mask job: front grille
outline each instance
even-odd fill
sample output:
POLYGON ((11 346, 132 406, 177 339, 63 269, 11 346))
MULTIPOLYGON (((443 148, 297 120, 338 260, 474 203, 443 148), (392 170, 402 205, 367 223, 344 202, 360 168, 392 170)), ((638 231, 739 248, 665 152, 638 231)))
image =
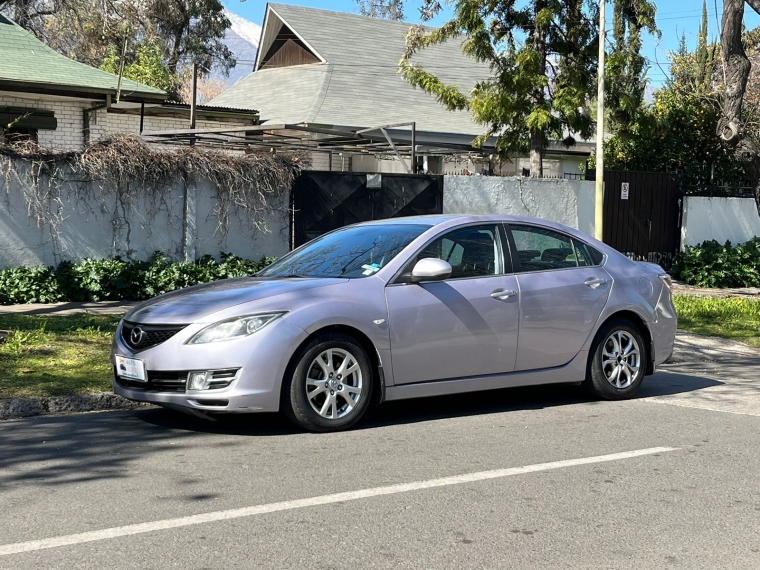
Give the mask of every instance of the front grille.
POLYGON ((123 341, 132 349, 137 352, 156 346, 166 341, 185 328, 183 325, 151 325, 132 323, 125 321, 122 325, 121 333, 123 341))
MULTIPOLYGON (((147 371, 147 382, 140 382, 119 377, 116 373, 116 369, 114 366, 114 372, 117 382, 120 386, 135 390, 158 392, 185 392, 188 375, 190 371, 147 371)), ((208 391, 218 390, 228 387, 236 377, 239 369, 214 370, 208 391)))

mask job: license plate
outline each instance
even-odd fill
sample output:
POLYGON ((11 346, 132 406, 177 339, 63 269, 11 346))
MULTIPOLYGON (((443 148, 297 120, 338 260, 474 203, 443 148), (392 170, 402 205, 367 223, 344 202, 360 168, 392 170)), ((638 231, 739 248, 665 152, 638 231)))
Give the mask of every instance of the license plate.
POLYGON ((144 363, 142 360, 116 356, 116 364, 117 374, 119 377, 142 382, 147 382, 144 363))

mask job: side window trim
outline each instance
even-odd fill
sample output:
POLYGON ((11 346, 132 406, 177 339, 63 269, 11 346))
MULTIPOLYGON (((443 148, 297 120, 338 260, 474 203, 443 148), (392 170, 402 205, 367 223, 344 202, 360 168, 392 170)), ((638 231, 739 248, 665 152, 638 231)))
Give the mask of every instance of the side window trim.
POLYGON ((488 226, 496 228, 497 249, 501 261, 502 273, 496 275, 492 275, 465 277, 457 277, 444 280, 444 282, 471 279, 478 279, 498 277, 515 273, 511 263, 507 263, 508 253, 505 249, 503 230, 503 223, 498 221, 493 222, 477 222, 456 227, 445 230, 433 237, 424 244, 411 256, 407 262, 388 283, 387 286, 396 285, 406 285, 410 283, 405 280, 400 280, 410 263, 415 260, 419 254, 436 241, 443 238, 448 234, 460 230, 482 226, 488 226), (508 269, 512 270, 510 273, 508 269))
MULTIPOLYGON (((516 253, 512 257, 512 261, 513 269, 515 274, 524 273, 539 273, 547 271, 561 271, 584 268, 580 264, 576 248, 577 244, 582 244, 586 249, 588 253, 590 261, 595 262, 589 250, 590 246, 581 240, 556 229, 529 223, 510 223, 506 222, 504 225, 509 241, 511 251, 516 253), (576 260, 577 267, 547 269, 540 271, 524 271, 521 265, 519 258, 516 254, 517 250, 515 241, 512 232, 514 228, 519 228, 522 227, 550 231, 560 235, 570 240, 576 260)), ((586 267, 599 267, 603 266, 607 256, 602 255, 602 261, 586 267)))

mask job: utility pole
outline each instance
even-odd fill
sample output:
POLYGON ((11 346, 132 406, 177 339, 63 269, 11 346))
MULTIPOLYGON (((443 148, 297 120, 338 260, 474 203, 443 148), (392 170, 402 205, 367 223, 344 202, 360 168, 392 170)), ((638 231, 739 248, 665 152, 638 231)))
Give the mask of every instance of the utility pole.
POLYGON ((600 0, 599 46, 598 69, 598 88, 596 142, 596 181, 595 204, 595 238, 601 241, 603 237, 603 219, 604 175, 604 116, 605 78, 605 44, 606 38, 605 23, 606 0, 600 0))
POLYGON ((193 77, 192 84, 191 106, 190 109, 190 129, 196 129, 196 114, 197 92, 198 66, 194 61, 192 68, 193 77))

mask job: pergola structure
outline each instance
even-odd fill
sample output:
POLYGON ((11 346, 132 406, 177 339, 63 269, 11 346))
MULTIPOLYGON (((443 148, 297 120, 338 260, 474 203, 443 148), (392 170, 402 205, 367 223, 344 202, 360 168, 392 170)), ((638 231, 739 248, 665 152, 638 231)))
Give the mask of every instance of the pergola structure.
POLYGON ((428 140, 424 133, 419 139, 415 123, 400 123, 356 130, 331 126, 300 124, 264 124, 253 126, 156 132, 142 134, 149 143, 173 145, 192 145, 234 151, 301 152, 352 155, 383 155, 398 158, 409 173, 413 173, 416 155, 463 156, 487 159, 495 151, 491 143, 481 148, 474 148, 471 143, 451 143, 428 140))

